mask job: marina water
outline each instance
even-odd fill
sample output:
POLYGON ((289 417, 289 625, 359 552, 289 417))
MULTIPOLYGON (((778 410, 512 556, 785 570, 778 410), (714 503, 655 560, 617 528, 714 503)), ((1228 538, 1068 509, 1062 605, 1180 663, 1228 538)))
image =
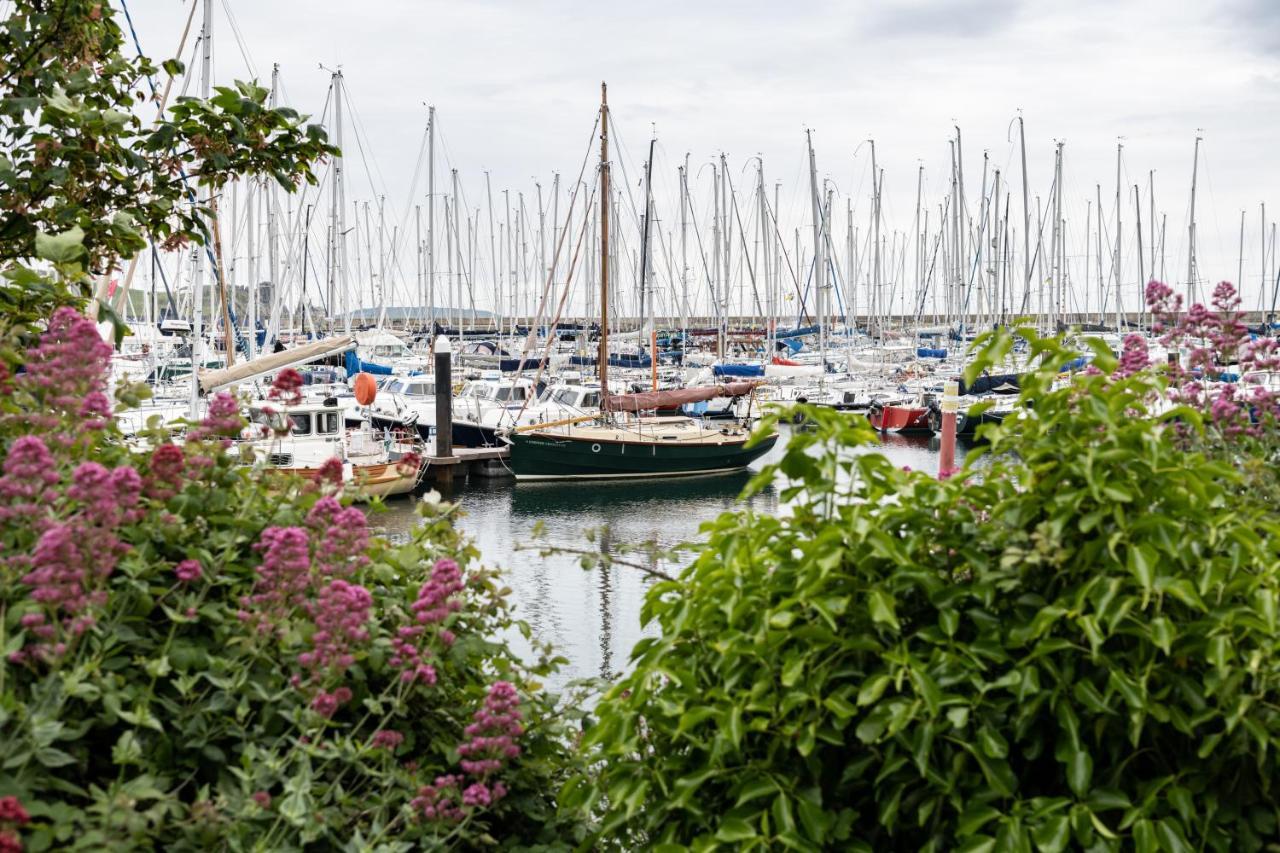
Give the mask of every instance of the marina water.
MULTIPOLYGON (((577 554, 544 552, 545 547, 596 550, 604 540, 618 547, 655 543, 662 549, 701 541, 700 526, 726 512, 748 506, 763 514, 778 510, 778 492, 773 486, 743 502, 739 495, 756 470, 782 456, 791 428, 782 425, 779 444, 747 471, 720 475, 640 481, 554 481, 517 484, 511 479, 477 479, 456 486, 446 498, 461 503, 460 528, 476 542, 485 565, 502 568, 517 616, 529 624, 535 641, 551 644, 568 662, 552 681, 555 687, 578 678, 609 677, 625 669, 631 647, 646 633, 639 622, 644 593, 655 581, 636 568, 618 565, 584 571, 577 554), (595 531, 595 542, 587 541, 587 531, 595 531)), ((897 464, 928 472, 937 470, 936 438, 889 435, 876 448, 897 464)), ((406 534, 418 520, 412 499, 393 499, 370 521, 393 537, 406 534)), ((645 561, 647 554, 619 555, 615 547, 611 552, 623 559, 645 561)), ((518 637, 512 639, 524 653, 532 654, 532 648, 518 637)), ((674 575, 684 564, 658 566, 674 575)))

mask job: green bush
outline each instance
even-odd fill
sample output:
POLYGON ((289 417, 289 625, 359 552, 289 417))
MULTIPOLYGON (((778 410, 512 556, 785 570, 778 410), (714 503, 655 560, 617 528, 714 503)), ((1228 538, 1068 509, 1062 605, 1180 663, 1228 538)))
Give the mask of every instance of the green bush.
MULTIPOLYGON (((1155 417, 1146 410, 1165 382, 1149 370, 1126 376, 1109 354, 1099 350, 1094 373, 1060 384, 1058 369, 1076 353, 1026 332, 1043 364, 1022 383, 1026 414, 989 431, 989 453, 972 453, 949 481, 898 469, 879 454, 853 452, 874 438, 864 419, 820 408, 798 409, 815 427, 793 439, 782 459, 757 476, 748 491, 778 481, 785 507, 777 516, 730 512, 706 527, 707 545, 679 579, 652 587, 642 615, 661 630, 635 647, 632 672, 607 693, 585 738, 596 765, 562 791, 563 806, 598 811, 597 843, 622 849, 1101 850, 1253 850, 1277 843, 1280 757, 1280 658, 1277 653, 1280 523, 1243 485, 1242 474, 1202 440, 1199 414, 1186 406, 1155 417)), ((996 335, 975 370, 1008 352, 1010 336, 996 335)))

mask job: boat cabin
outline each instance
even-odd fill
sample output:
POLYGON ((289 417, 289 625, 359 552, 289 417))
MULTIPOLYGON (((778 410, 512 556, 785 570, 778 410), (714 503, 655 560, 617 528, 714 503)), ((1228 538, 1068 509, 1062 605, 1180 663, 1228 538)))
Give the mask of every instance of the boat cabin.
POLYGON ((287 423, 290 435, 296 437, 338 435, 343 427, 342 419, 336 405, 319 404, 297 406, 279 410, 267 405, 254 405, 249 407, 249 419, 251 424, 264 426, 273 431, 287 423))
POLYGON ((397 393, 409 397, 433 397, 436 393, 434 379, 418 376, 412 377, 395 377, 388 380, 382 389, 390 393, 397 393))

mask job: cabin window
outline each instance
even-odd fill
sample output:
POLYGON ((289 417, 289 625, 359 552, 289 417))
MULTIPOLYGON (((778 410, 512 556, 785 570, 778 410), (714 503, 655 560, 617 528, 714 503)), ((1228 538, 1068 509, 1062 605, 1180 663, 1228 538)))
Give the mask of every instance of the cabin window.
POLYGON ((323 412, 318 414, 316 418, 318 434, 334 434, 338 432, 338 416, 336 412, 323 412))
POLYGON ((512 389, 506 388, 497 388, 494 397, 495 400, 500 402, 505 401, 510 397, 512 389))
POLYGON ((553 399, 558 404, 569 406, 574 405, 575 393, 572 389, 562 389, 556 393, 553 399))
POLYGON ((522 387, 515 387, 511 389, 511 399, 519 401, 522 401, 526 399, 526 389, 522 387))
POLYGON ((289 415, 291 426, 291 432, 295 435, 307 435, 311 434, 311 419, 309 413, 294 413, 289 415))
POLYGON ((406 393, 411 395, 424 396, 433 395, 434 389, 430 383, 418 382, 408 386, 406 393))
POLYGON ((598 407, 600 403, 599 393, 595 392, 586 394, 583 400, 583 407, 586 408, 598 407))
POLYGON ((404 391, 403 383, 398 380, 393 380, 386 385, 386 390, 393 393, 399 393, 404 391))

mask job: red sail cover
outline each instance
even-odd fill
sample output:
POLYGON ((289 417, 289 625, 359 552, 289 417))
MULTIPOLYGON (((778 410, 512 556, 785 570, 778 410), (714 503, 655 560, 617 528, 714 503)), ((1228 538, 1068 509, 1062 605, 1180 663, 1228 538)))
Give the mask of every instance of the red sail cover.
POLYGON ((721 397, 736 397, 748 394, 756 386, 763 383, 751 381, 743 381, 681 389, 618 395, 610 395, 605 398, 603 409, 608 411, 637 412, 661 409, 670 409, 688 403, 694 403, 721 397))

